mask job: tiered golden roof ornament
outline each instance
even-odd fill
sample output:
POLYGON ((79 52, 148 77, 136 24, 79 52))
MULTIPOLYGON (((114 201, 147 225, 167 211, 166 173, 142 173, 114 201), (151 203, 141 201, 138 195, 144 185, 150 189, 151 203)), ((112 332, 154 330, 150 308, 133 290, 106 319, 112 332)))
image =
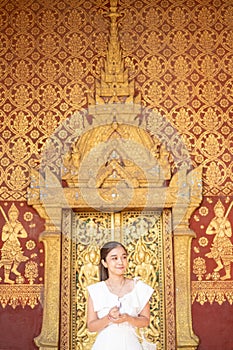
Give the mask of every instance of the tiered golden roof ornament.
POLYGON ((118 34, 118 25, 117 21, 120 15, 117 11, 117 0, 111 0, 110 3, 110 11, 109 16, 111 20, 110 29, 110 38, 107 55, 104 68, 101 72, 101 78, 100 82, 96 82, 96 94, 95 98, 97 104, 110 103, 141 103, 140 95, 136 98, 134 97, 135 93, 134 84, 134 80, 129 82, 129 75, 128 70, 125 66, 122 57, 122 52, 119 41, 118 34))
MULTIPOLYGON (((104 65, 101 70, 101 75, 99 80, 96 80, 94 98, 90 94, 88 100, 89 104, 88 109, 90 114, 94 116, 92 126, 96 125, 105 124, 116 120, 116 114, 117 116, 117 121, 136 125, 138 122, 137 120, 136 124, 134 119, 141 113, 141 93, 135 94, 135 82, 133 79, 129 82, 129 74, 128 69, 125 65, 119 40, 118 29, 118 20, 121 16, 118 10, 118 0, 110 0, 110 11, 108 15, 110 18, 110 36, 106 58, 104 65)), ((84 127, 88 128, 87 123, 84 127)))

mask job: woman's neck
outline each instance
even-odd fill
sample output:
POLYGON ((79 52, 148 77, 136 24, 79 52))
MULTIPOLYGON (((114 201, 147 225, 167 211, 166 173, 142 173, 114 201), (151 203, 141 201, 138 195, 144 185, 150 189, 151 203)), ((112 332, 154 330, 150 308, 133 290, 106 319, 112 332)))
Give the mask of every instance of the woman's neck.
POLYGON ((118 295, 119 298, 123 292, 124 295, 124 293, 125 282, 126 280, 124 276, 110 276, 106 282, 107 285, 111 292, 117 295, 118 295))
POLYGON ((108 277, 108 281, 110 281, 110 283, 114 284, 118 284, 123 282, 125 279, 124 275, 111 275, 108 277))

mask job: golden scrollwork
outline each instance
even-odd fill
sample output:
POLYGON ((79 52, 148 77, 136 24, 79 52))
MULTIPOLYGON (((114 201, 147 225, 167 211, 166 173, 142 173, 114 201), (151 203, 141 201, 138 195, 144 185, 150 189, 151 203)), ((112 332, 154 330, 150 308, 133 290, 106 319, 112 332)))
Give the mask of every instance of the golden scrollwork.
POLYGON ((32 261, 25 263, 25 276, 28 280, 30 285, 32 285, 37 277, 38 277, 38 264, 36 262, 32 261))
POLYGON ((0 288, 0 303, 3 308, 4 308, 8 305, 9 305, 14 309, 19 306, 25 308, 23 307, 28 306, 33 309, 38 303, 42 302, 43 286, 42 284, 38 284, 28 285, 24 284, 6 285, 2 285, 1 283, 0 288))
POLYGON ((211 281, 192 281, 192 302, 197 302, 201 305, 203 305, 208 302, 208 303, 212 304, 215 302, 220 305, 227 301, 231 306, 233 303, 233 295, 232 291, 233 287, 233 282, 231 281, 220 281, 218 280, 219 276, 216 276, 217 280, 214 279, 214 274, 213 276, 213 280, 211 281))
POLYGON ((155 260, 152 265, 152 253, 147 249, 146 245, 142 241, 142 239, 139 239, 136 245, 136 249, 134 255, 134 260, 136 263, 135 272, 135 276, 138 276, 142 278, 142 280, 149 284, 149 282, 153 288, 156 284, 156 272, 159 262, 155 260))
MULTIPOLYGON (((157 211, 140 213, 135 211, 127 212, 122 212, 122 221, 123 241, 128 248, 129 258, 129 275, 133 276, 137 276, 149 284, 154 288, 154 293, 151 300, 151 322, 149 330, 147 330, 147 337, 156 343, 158 349, 164 349, 166 341, 171 349, 175 348, 175 343, 168 337, 166 332, 172 325, 174 319, 169 318, 168 313, 163 311, 163 307, 167 306, 167 312, 169 308, 172 314, 173 312, 171 308, 172 301, 167 293, 167 288, 171 291, 174 287, 172 282, 173 278, 173 274, 169 266, 172 266, 173 262, 169 257, 171 257, 172 244, 170 247, 170 254, 167 248, 165 241, 169 228, 162 219, 161 212, 157 211), (171 277, 170 284, 164 274, 164 269, 166 265, 171 277), (131 236, 132 230, 128 229, 134 227, 136 234, 131 236), (163 290, 162 284, 165 286, 163 290)), ((164 217, 167 215, 164 212, 164 217)))
POLYGON ((98 266, 100 261, 99 250, 98 246, 89 245, 82 254, 77 254, 77 264, 81 258, 82 264, 83 265, 79 268, 77 265, 78 278, 78 282, 80 285, 82 290, 85 291, 87 286, 91 284, 95 283, 99 281, 99 270, 98 266))
MULTIPOLYGON (((139 237, 147 229, 153 238, 157 237, 158 223, 155 219, 136 218, 136 216, 128 216, 128 219, 120 219, 118 214, 99 212, 92 214, 87 210, 87 204, 81 196, 80 182, 70 181, 70 186, 65 188, 57 187, 57 180, 53 176, 49 179, 46 178, 30 189, 32 203, 40 212, 46 220, 47 231, 42 238, 45 244, 47 253, 46 276, 50 282, 45 286, 46 306, 41 336, 36 340, 38 345, 43 349, 47 341, 48 333, 54 335, 49 341, 52 347, 57 347, 57 326, 53 326, 52 334, 48 322, 48 316, 55 321, 58 315, 55 308, 48 314, 49 301, 52 297, 53 303, 59 300, 59 295, 56 284, 60 284, 59 269, 60 258, 51 254, 51 250, 61 251, 59 235, 57 229, 63 220, 65 225, 62 229, 62 242, 65 256, 60 259, 64 263, 63 272, 66 276, 62 280, 65 288, 74 290, 72 297, 78 302, 79 308, 72 309, 72 314, 79 315, 80 322, 77 329, 78 341, 75 335, 71 342, 79 347, 84 343, 87 347, 93 340, 90 335, 86 334, 85 315, 85 291, 79 286, 85 284, 85 275, 81 268, 87 267, 90 272, 89 263, 92 255, 86 253, 83 247, 94 246, 111 239, 113 231, 111 229, 114 215, 116 219, 114 225, 118 239, 123 239, 124 235, 120 231, 124 222, 125 237, 131 237, 127 245, 131 244, 132 236, 137 241, 139 237), (63 191, 70 204, 77 211, 73 224, 73 231, 68 230, 71 220, 69 214, 62 220, 61 211, 64 204, 62 195, 63 191), (77 287, 76 278, 77 272, 83 276, 77 287), (54 207, 54 193, 59 200, 54 207), (54 281, 54 288, 50 289, 52 281, 54 281), (75 238, 69 233, 75 231, 75 238), (75 266, 75 272, 72 272, 71 266, 75 266), (72 276, 72 280, 68 281, 68 275, 72 276), (43 201, 42 192, 47 200, 43 201), (68 256, 72 257, 71 265, 68 256), (84 256, 87 260, 84 263, 84 256)), ((190 244, 193 234, 188 228, 190 215, 199 204, 201 199, 201 169, 196 169, 187 173, 187 169, 183 169, 178 173, 172 176, 169 186, 160 188, 166 194, 165 208, 173 208, 173 225, 176 224, 174 245, 175 251, 175 265, 177 293, 177 302, 167 299, 166 304, 170 311, 167 323, 168 334, 163 337, 168 337, 172 350, 174 338, 168 329, 174 329, 174 302, 176 305, 176 315, 178 319, 176 324, 177 330, 178 344, 182 344, 183 339, 188 338, 194 349, 198 341, 190 331, 192 328, 189 301, 190 294, 188 282, 185 277, 189 275, 190 244)), ((62 293, 62 310, 61 346, 66 350, 70 345, 70 319, 66 309, 70 303, 69 294, 66 289, 62 293)), ((147 187, 134 187, 135 200, 128 203, 128 209, 135 209, 135 203, 141 208, 148 192, 147 187)), ((168 256, 172 256, 170 250, 172 246, 171 224, 166 223, 168 231, 164 237, 168 256)), ((169 259, 166 271, 170 270, 167 285, 170 297, 173 295, 173 284, 169 286, 169 281, 173 281, 172 276, 172 263, 169 259)), ((94 188, 87 180, 81 183, 85 190, 90 190, 93 198, 94 188)), ((153 205, 159 208, 161 204, 161 199, 157 194, 153 199, 153 205)), ((97 277, 97 270, 95 266, 92 277, 94 281, 97 277)), ((109 202, 102 197, 103 202, 108 209, 109 202)), ((141 262, 141 270, 136 272, 142 274, 144 262, 141 262)), ((150 266, 151 277, 156 275, 150 266)), ((154 331, 150 335, 159 333, 155 326, 154 331)), ((153 152, 154 156, 159 157, 160 153, 153 152)), ((141 249, 133 247, 133 252, 141 249)), ((155 256, 153 266, 157 266, 155 256)), ((155 192, 161 193, 158 186, 155 192)), ((146 256, 151 254, 147 249, 146 256)), ((76 171, 74 179, 78 179, 76 171)), ((98 191, 103 191, 104 189, 98 188, 98 191)), ((45 175, 49 175, 48 170, 45 175)))

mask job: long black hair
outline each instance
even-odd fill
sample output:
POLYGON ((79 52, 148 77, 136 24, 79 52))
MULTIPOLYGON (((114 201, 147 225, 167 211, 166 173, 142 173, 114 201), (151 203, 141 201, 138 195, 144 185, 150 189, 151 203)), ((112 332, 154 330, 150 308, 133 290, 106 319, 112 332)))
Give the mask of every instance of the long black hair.
POLYGON ((108 279, 109 275, 108 274, 108 269, 102 264, 102 260, 106 261, 106 258, 110 251, 115 248, 119 246, 123 248, 127 254, 127 251, 123 244, 119 243, 121 242, 113 241, 111 241, 106 243, 103 246, 100 250, 100 263, 99 268, 100 276, 100 280, 103 281, 107 279, 108 279))

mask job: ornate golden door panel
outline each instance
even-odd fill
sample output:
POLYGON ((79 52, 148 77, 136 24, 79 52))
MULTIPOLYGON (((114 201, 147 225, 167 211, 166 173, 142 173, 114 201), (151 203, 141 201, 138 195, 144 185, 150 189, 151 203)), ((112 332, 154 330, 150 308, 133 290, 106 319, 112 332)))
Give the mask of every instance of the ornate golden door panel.
POLYGON ((120 240, 127 248, 129 256, 128 276, 137 276, 154 288, 154 293, 151 299, 151 322, 148 332, 147 337, 157 343, 157 349, 176 349, 174 292, 173 257, 173 247, 171 231, 171 210, 157 211, 124 211, 120 213, 96 212, 85 212, 66 210, 63 213, 62 258, 61 317, 60 327, 61 331, 60 344, 60 350, 90 350, 94 340, 95 335, 88 332, 86 328, 86 286, 99 281, 98 265, 99 261, 99 247, 109 240, 120 240))

